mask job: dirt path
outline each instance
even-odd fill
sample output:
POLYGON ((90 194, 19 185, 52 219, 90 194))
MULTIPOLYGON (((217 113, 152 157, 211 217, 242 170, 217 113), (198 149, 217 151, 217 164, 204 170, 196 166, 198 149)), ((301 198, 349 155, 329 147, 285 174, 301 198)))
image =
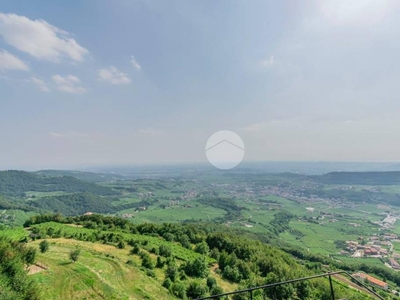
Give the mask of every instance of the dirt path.
POLYGON ((43 271, 47 269, 46 268, 42 266, 36 265, 37 264, 29 266, 28 273, 28 275, 30 275, 38 273, 43 271))

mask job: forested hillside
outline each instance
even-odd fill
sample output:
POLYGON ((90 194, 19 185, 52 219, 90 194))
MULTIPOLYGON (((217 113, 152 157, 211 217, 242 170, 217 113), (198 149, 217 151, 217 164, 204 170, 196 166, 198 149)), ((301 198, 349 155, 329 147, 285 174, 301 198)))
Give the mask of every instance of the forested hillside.
POLYGON ((23 171, 13 171, 0 171, 0 194, 19 197, 24 196, 26 192, 32 191, 49 192, 55 191, 72 192, 70 193, 87 192, 99 195, 112 195, 117 193, 110 188, 87 182, 69 176, 55 177, 49 177, 35 174, 23 171))
MULTIPOLYGON (((135 225, 124 219, 95 215, 64 218, 60 215, 43 215, 30 218, 25 225, 31 228, 30 238, 34 240, 55 239, 55 247, 64 258, 64 249, 73 243, 86 251, 85 261, 80 265, 78 276, 88 276, 88 272, 94 272, 94 265, 88 266, 94 255, 105 255, 119 265, 118 276, 125 277, 125 267, 119 264, 124 260, 129 267, 152 280, 147 282, 147 289, 155 290, 155 286, 163 286, 165 292, 180 299, 192 299, 213 294, 296 278, 322 272, 322 264, 317 262, 312 263, 297 260, 275 247, 241 235, 224 226, 212 224, 141 224, 135 225), (116 247, 111 251, 105 252, 106 246, 96 246, 97 242, 116 247), (81 242, 77 243, 67 241, 74 239, 81 242)), ((311 281, 292 284, 266 291, 266 296, 272 299, 330 299, 330 291, 328 283, 324 278, 311 281)), ((367 295, 338 283, 334 285, 336 296, 351 299, 368 299, 367 295)), ((59 300, 67 291, 65 285, 57 287, 57 280, 45 272, 36 279, 55 283, 48 290, 48 294, 59 300)), ((115 290, 110 286, 108 289, 101 288, 97 292, 102 295, 114 295, 118 292, 130 296, 138 290, 115 290)), ((41 255, 41 259, 57 265, 62 264, 50 250, 49 256, 41 255)), ((140 290, 141 295, 140 299, 162 299, 140 290)), ((89 286, 81 287, 76 293, 82 293, 82 289, 98 285, 94 282, 89 286)), ((253 299, 262 299, 262 293, 253 293, 253 299)), ((245 295, 237 295, 234 299, 247 299, 245 295)), ((102 272, 101 278, 108 278, 107 272, 102 272)), ((59 272, 64 272, 70 268, 66 265, 59 272)))
POLYGON ((45 176, 58 177, 67 176, 76 178, 82 180, 95 183, 99 182, 108 182, 116 180, 124 179, 126 177, 125 176, 107 173, 97 173, 81 171, 63 170, 39 170, 41 171, 36 171, 34 174, 45 176))
POLYGON ((83 193, 79 193, 66 195, 54 196, 43 197, 37 200, 27 202, 32 206, 40 209, 49 211, 62 213, 63 215, 70 216, 83 214, 87 212, 108 213, 115 212, 116 210, 111 204, 112 198, 108 197, 104 197, 92 194, 92 193, 85 192, 83 193))

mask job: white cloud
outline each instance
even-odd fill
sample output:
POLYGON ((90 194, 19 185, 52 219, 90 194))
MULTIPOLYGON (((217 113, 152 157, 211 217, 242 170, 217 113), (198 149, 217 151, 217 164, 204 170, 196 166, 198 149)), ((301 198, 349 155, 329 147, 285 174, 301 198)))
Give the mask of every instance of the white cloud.
POLYGON ((18 58, 7 51, 3 49, 0 49, 0 70, 15 70, 28 71, 29 69, 28 65, 18 58))
POLYGON ((62 30, 40 19, 36 20, 32 20, 24 16, 20 16, 15 14, 8 14, 0 13, 0 34, 6 43, 23 52, 25 52, 40 60, 46 60, 54 62, 60 62, 62 58, 67 58, 76 61, 83 61, 85 55, 86 55, 90 52, 78 44, 75 39, 71 38, 68 32, 62 30))
POLYGON ((131 62, 134 68, 138 70, 141 70, 141 67, 136 60, 134 56, 131 56, 131 62))
POLYGON ((52 138, 88 138, 89 136, 89 134, 81 132, 70 131, 68 132, 49 132, 48 135, 49 136, 52 138))
POLYGON ((52 78, 55 83, 56 84, 58 89, 65 92, 79 94, 86 92, 86 89, 81 86, 80 85, 80 81, 78 77, 71 75, 66 76, 64 77, 60 75, 53 75, 52 78))
POLYGON ((30 79, 30 81, 37 85, 41 91, 46 92, 50 92, 50 90, 47 86, 45 82, 43 80, 33 76, 30 79))
POLYGON ((108 68, 101 69, 98 71, 98 75, 101 80, 106 81, 112 84, 118 85, 125 84, 129 84, 131 81, 127 74, 121 72, 116 68, 112 66, 108 68))
POLYGON ((160 136, 164 135, 164 132, 160 130, 157 130, 149 128, 147 129, 139 129, 137 132, 139 137, 148 136, 160 136))
POLYGON ((265 59, 261 61, 261 66, 263 67, 267 67, 272 66, 275 62, 274 56, 271 56, 267 59, 265 59))
POLYGON ((321 15, 324 19, 337 26, 350 25, 359 25, 363 26, 368 25, 374 25, 383 21, 392 10, 398 7, 398 0, 354 0, 350 1, 346 0, 317 0, 319 11, 321 15))

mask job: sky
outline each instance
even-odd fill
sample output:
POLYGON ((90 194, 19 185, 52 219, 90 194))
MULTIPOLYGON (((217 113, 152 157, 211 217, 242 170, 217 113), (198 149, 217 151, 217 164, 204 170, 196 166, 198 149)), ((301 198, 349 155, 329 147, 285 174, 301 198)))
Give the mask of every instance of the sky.
POLYGON ((220 1, 85 0, 55 1, 5 0, 0 3, 0 169, 74 168, 95 165, 206 162, 205 147, 208 137, 220 130, 230 130, 241 136, 245 145, 245 161, 400 161, 400 2, 393 0, 220 1))

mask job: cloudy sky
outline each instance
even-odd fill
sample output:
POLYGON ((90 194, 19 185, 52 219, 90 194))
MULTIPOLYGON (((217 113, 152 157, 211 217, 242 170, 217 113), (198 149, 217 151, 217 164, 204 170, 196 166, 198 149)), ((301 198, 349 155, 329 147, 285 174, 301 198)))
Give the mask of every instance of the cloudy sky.
POLYGON ((0 168, 66 168, 95 165, 206 161, 205 145, 209 136, 219 130, 230 130, 239 134, 244 141, 246 150, 245 161, 400 161, 400 2, 394 0, 214 1, 91 0, 81 1, 34 1, 4 0, 0 6, 0 168))

